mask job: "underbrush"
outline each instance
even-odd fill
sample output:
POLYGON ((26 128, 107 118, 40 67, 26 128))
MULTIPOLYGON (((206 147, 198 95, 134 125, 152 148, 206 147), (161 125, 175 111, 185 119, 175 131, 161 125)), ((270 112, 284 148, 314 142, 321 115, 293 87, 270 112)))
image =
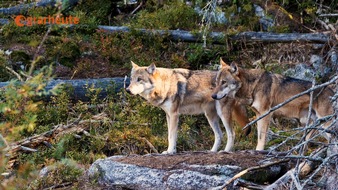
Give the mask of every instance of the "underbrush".
MULTIPOLYGON (((228 42, 224 45, 207 44, 205 48, 202 44, 193 43, 173 42, 161 36, 152 36, 137 32, 134 28, 185 30, 196 31, 200 29, 201 17, 192 8, 180 2, 169 2, 159 6, 156 1, 148 1, 144 8, 134 15, 127 14, 128 8, 108 0, 100 1, 82 1, 75 8, 61 9, 63 16, 71 15, 79 17, 81 25, 70 28, 56 26, 52 26, 47 38, 41 45, 40 53, 37 51, 42 37, 48 30, 48 26, 19 27, 12 23, 0 27, 0 81, 7 81, 17 78, 15 72, 26 76, 30 68, 34 68, 33 77, 22 83, 13 80, 6 89, 0 90, 0 141, 0 165, 1 179, 0 189, 37 189, 54 188, 58 185, 72 186, 76 187, 78 178, 95 160, 115 155, 145 154, 164 151, 167 147, 167 128, 164 111, 149 104, 139 96, 131 96, 123 92, 116 94, 112 93, 103 100, 99 99, 98 92, 103 89, 88 88, 89 102, 71 101, 72 88, 66 88, 49 91, 45 89, 46 83, 53 78, 92 78, 122 76, 129 74, 131 60, 142 66, 154 63, 158 66, 170 68, 178 67, 194 69, 216 69, 220 57, 224 57, 227 61, 240 60, 243 67, 251 68, 256 67, 281 74, 289 65, 282 64, 275 58, 297 57, 301 54, 307 55, 308 51, 299 53, 299 44, 293 45, 297 51, 288 52, 290 45, 271 44, 265 45, 258 43, 248 44, 244 42, 234 43, 228 42), (33 151, 22 151, 14 157, 9 156, 7 142, 12 143, 54 130, 58 125, 68 125, 77 130, 60 133, 39 144, 32 144, 33 151), (133 29, 130 33, 117 33, 109 34, 96 29, 98 24, 105 25, 127 25, 133 29), (54 94, 48 101, 41 100, 40 95, 54 94), (126 14, 116 14, 117 8, 124 10, 126 14), (41 169, 49 171, 41 177, 39 173, 41 169), (267 58, 254 66, 254 60, 267 58), (36 54, 39 59, 33 60, 36 54)), ((213 133, 204 116, 181 116, 177 147, 178 152, 185 151, 202 151, 211 149, 214 140, 213 133)), ((217 24, 209 30, 225 31, 228 35, 248 30, 261 30, 255 15, 251 0, 227 2, 222 11, 230 18, 228 26, 217 24)), ((257 141, 255 126, 250 136, 244 137, 240 128, 236 126, 235 150, 254 149, 257 141)), ((294 133, 290 128, 297 124, 286 122, 282 124, 284 132, 279 132, 280 126, 270 128, 278 138, 271 140, 267 146, 272 146, 279 143, 294 133)), ((29 16, 42 16, 58 14, 57 8, 46 7, 33 9, 26 13, 29 16)), ((314 14, 315 9, 309 9, 308 3, 302 6, 288 1, 285 3, 291 7, 306 8, 307 14, 314 14)), ((281 22, 281 25, 269 29, 275 32, 290 31, 289 27, 281 22)), ((278 150, 288 150, 299 140, 294 138, 278 150)), ((112 84, 106 91, 114 91, 112 84)), ((225 147, 226 135, 221 147, 225 147)), ((309 16, 305 22, 312 23, 309 16)), ((273 15, 273 9, 268 14, 273 15)))

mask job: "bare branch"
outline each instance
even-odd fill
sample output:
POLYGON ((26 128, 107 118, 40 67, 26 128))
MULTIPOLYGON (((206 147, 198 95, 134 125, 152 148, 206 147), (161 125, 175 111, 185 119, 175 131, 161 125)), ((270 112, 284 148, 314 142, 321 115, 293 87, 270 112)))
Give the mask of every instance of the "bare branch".
POLYGON ((137 12, 143 5, 143 1, 139 2, 141 3, 129 14, 132 15, 136 13, 134 12, 137 12))
POLYGON ((21 74, 19 74, 15 71, 7 66, 5 66, 5 68, 17 77, 19 81, 23 82, 24 81, 20 75, 21 74))
MULTIPOLYGON (((28 76, 30 76, 31 77, 33 72, 35 68, 35 65, 38 60, 38 56, 41 48, 43 44, 47 38, 50 32, 51 32, 51 27, 53 26, 49 26, 48 30, 47 31, 41 41, 34 55, 32 63, 28 72, 28 76)), ((27 79, 29 79, 28 77, 27 79)))
POLYGON ((300 182, 298 176, 296 176, 294 172, 290 174, 291 176, 291 178, 297 189, 298 190, 302 190, 303 189, 300 184, 300 182))
MULTIPOLYGON (((277 187, 280 187, 287 186, 287 185, 293 177, 291 176, 294 176, 296 171, 295 172, 295 168, 293 168, 286 173, 272 184, 271 184, 264 189, 267 190, 274 190, 279 188, 277 187)), ((315 165, 314 167, 315 162, 305 162, 307 161, 301 163, 300 165, 302 169, 302 170, 299 177, 302 178, 314 169, 315 165)), ((313 157, 322 158, 326 155, 325 152, 327 150, 326 148, 318 151, 313 155, 313 157)), ((305 183, 304 183, 300 186, 303 187, 304 187, 305 183)), ((323 160, 322 164, 326 161, 324 160, 323 160)))
POLYGON ((329 14, 321 14, 317 16, 321 17, 338 17, 338 13, 333 13, 329 14))
POLYGON ((20 146, 21 150, 31 152, 37 152, 37 150, 36 149, 28 148, 30 147, 20 146))

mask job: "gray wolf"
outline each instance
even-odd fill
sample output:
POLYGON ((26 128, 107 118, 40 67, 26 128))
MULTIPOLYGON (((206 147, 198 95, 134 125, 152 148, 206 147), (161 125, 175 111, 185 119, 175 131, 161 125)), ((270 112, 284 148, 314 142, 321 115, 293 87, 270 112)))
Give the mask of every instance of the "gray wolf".
POLYGON ((125 90, 132 95, 139 95, 152 104, 159 107, 165 111, 168 128, 168 150, 163 152, 171 154, 176 152, 176 146, 179 117, 180 114, 204 114, 214 133, 215 137, 214 144, 211 151, 215 152, 219 149, 223 135, 219 125, 219 119, 220 117, 227 132, 227 144, 224 151, 231 151, 233 147, 235 135, 232 126, 232 116, 238 121, 239 125, 244 126, 248 121, 245 108, 236 103, 234 99, 215 100, 211 98, 216 77, 217 71, 199 70, 192 70, 177 68, 178 69, 159 68, 152 64, 147 67, 142 67, 132 62, 131 79, 130 84, 125 90), (232 113, 228 110, 233 110, 232 113), (234 107, 231 109, 228 107, 234 107))
MULTIPOLYGON (((212 98, 219 100, 225 97, 228 98, 234 98, 239 102, 251 106, 258 117, 269 111, 273 107, 298 94, 312 87, 311 82, 283 76, 278 74, 274 74, 258 69, 245 69, 239 68, 234 62, 230 65, 226 64, 221 58, 220 62, 221 66, 216 78, 216 86, 212 98)), ((272 117, 283 117, 300 119, 298 120, 303 126, 306 124, 308 115, 310 99, 310 95, 306 94, 294 100, 265 117, 257 122, 258 142, 255 150, 264 150, 265 142, 269 124, 272 117)), ((313 96, 313 105, 311 113, 311 119, 313 123, 317 119, 333 114, 333 108, 329 98, 333 95, 333 91, 328 87, 322 89, 314 91, 313 96)), ((307 139, 313 135, 313 131, 307 135, 307 139)), ((326 123, 324 127, 327 127, 330 123, 326 123)))

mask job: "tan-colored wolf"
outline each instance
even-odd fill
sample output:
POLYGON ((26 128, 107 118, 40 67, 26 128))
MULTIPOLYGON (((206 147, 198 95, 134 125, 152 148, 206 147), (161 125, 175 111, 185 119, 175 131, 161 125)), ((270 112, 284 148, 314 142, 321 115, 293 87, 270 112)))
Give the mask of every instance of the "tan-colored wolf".
MULTIPOLYGON (((212 96, 214 99, 219 100, 225 97, 228 98, 233 98, 252 107, 258 117, 264 114, 273 107, 302 92, 311 88, 312 83, 307 81, 283 76, 278 74, 274 74, 258 69, 245 69, 239 68, 234 62, 230 65, 226 64, 221 58, 220 62, 221 66, 216 78, 216 87, 212 96)), ((265 145, 266 136, 271 117, 279 116, 298 119, 303 126, 306 124, 309 109, 310 99, 310 94, 306 94, 294 100, 282 107, 278 109, 262 119, 258 121, 257 125, 258 139, 256 150, 263 150, 265 145)), ((329 98, 335 93, 328 87, 320 89, 313 92, 313 104, 311 116, 311 121, 333 114, 333 108, 329 98)), ((323 127, 327 127, 331 123, 326 123, 323 127)), ((310 138, 313 132, 311 132, 306 138, 310 138)))
POLYGON ((131 79, 130 84, 125 90, 131 94, 141 96, 153 105, 161 108, 165 111, 168 128, 168 141, 169 145, 167 151, 162 152, 171 154, 176 152, 176 146, 179 117, 180 114, 205 114, 206 117, 214 133, 215 137, 214 144, 211 151, 215 152, 219 149, 223 135, 219 125, 219 118, 221 118, 227 134, 227 144, 224 151, 231 151, 233 147, 235 135, 232 126, 231 115, 236 119, 241 127, 248 123, 245 107, 237 104, 233 99, 215 100, 211 98, 216 77, 217 71, 178 69, 158 68, 153 64, 147 67, 141 67, 132 62, 131 79), (233 110, 233 114, 228 111, 233 110), (234 109, 225 109, 229 107, 234 109))

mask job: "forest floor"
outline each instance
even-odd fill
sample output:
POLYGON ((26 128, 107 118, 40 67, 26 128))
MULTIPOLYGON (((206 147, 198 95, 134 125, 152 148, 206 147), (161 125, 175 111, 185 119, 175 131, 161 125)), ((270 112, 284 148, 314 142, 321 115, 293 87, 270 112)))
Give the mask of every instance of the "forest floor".
POLYGON ((250 153, 249 151, 225 152, 214 153, 210 152, 184 152, 176 154, 171 154, 167 155, 161 154, 150 154, 145 156, 139 155, 132 155, 116 159, 116 161, 124 163, 147 167, 157 169, 175 169, 182 168, 182 164, 184 165, 188 164, 189 165, 231 165, 238 166, 242 168, 247 168, 259 165, 258 162, 264 159, 264 156, 260 154, 250 153))

